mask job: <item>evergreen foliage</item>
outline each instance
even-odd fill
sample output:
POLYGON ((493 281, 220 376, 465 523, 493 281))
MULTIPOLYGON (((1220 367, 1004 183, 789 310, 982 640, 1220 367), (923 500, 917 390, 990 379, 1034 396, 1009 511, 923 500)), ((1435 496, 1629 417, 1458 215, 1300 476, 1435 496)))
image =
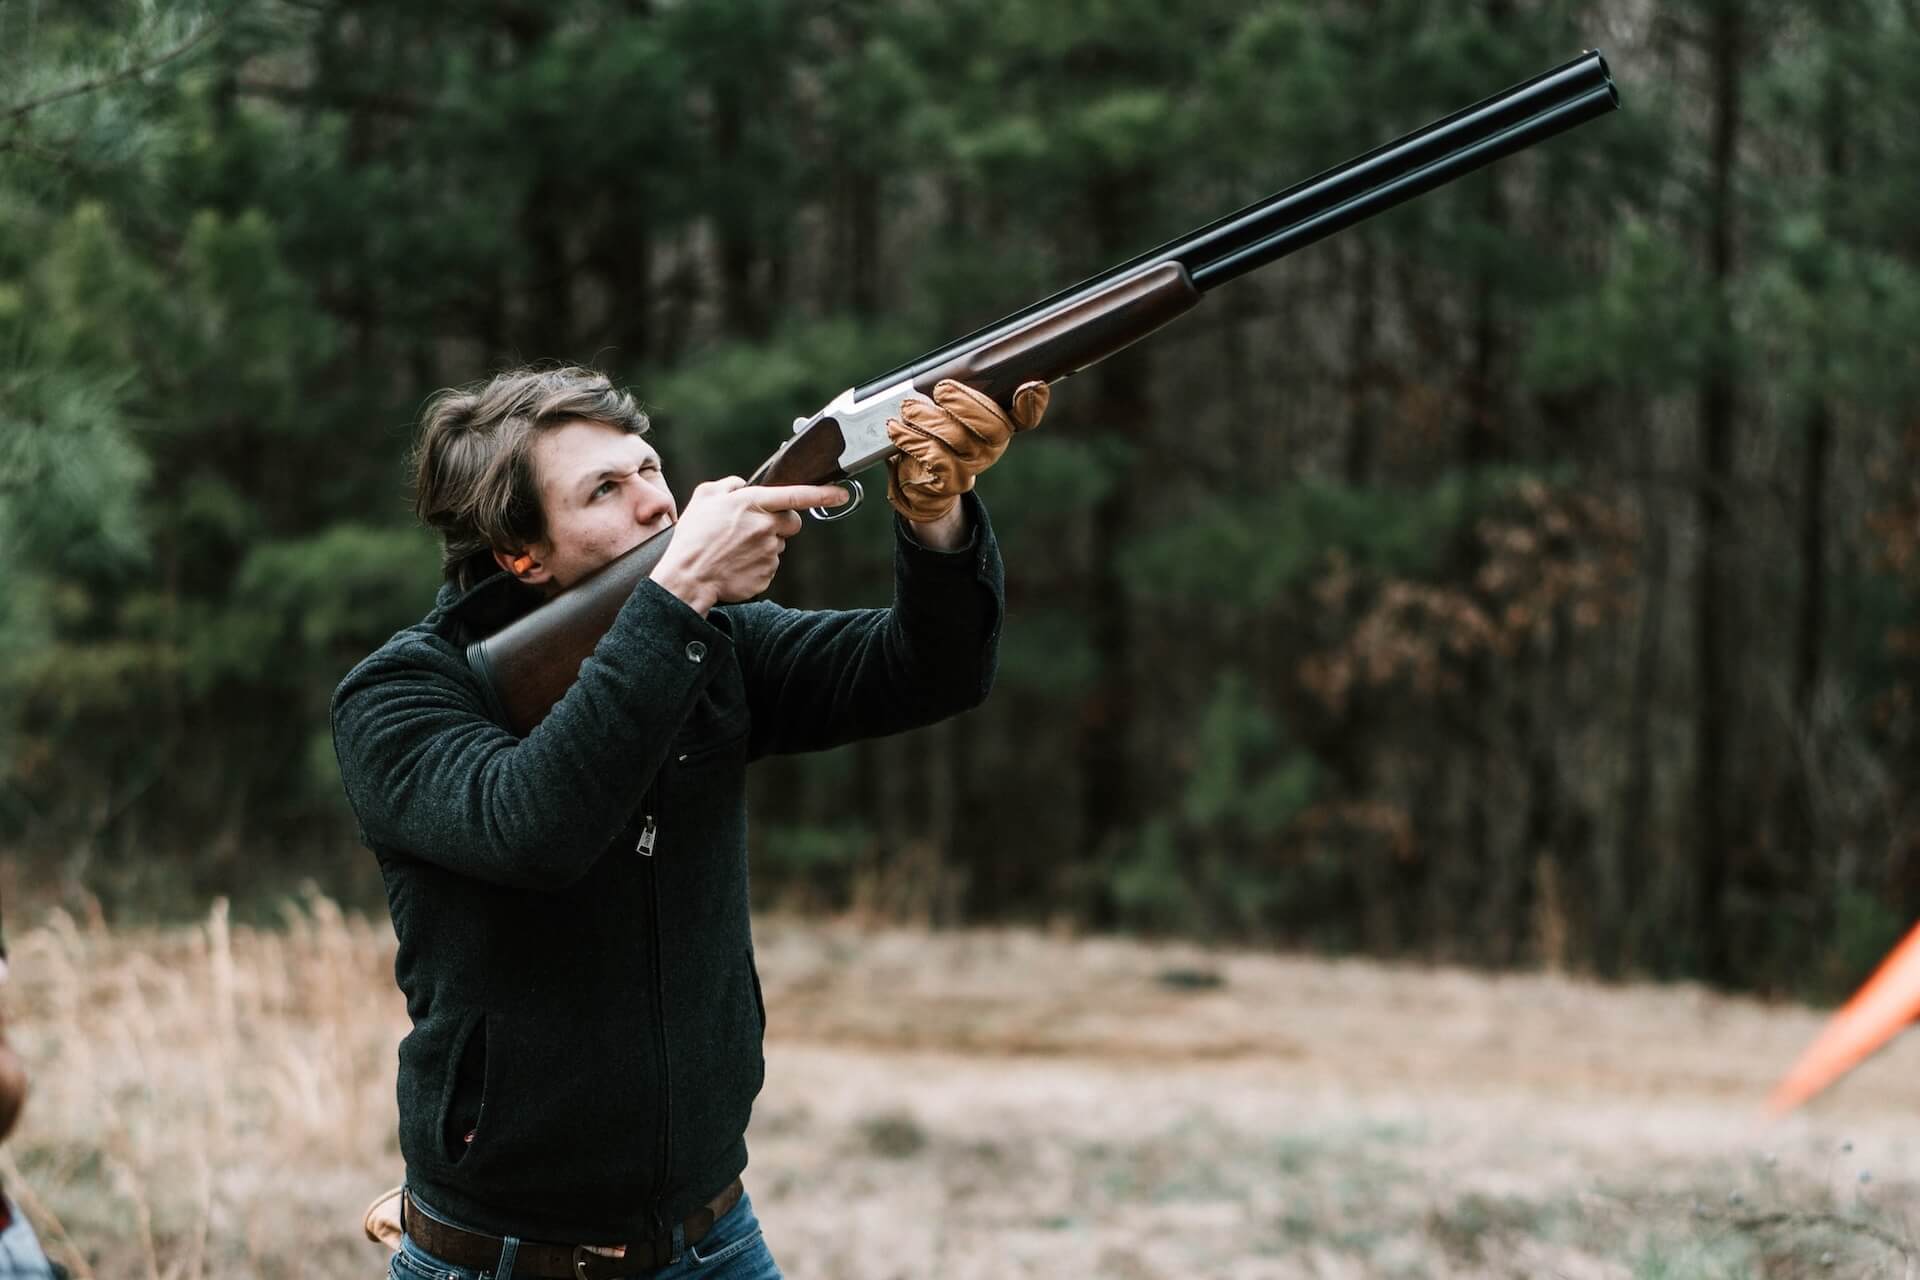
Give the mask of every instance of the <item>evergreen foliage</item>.
MULTIPOLYGON (((1059 387, 1053 417, 983 486, 1008 555, 1012 608, 998 693, 982 712, 911 740, 769 765, 756 782, 761 892, 825 906, 884 900, 934 917, 1047 918, 1475 960, 1698 974, 1770 987, 1844 985, 1920 903, 1920 357, 1915 12, 1890 0, 1665 6, 1228 0, 604 3, 477 9, 278 0, 227 8, 106 1, 0 8, 0 524, 13 569, 0 606, 0 841, 43 878, 104 893, 115 911, 160 911, 205 889, 259 896, 309 876, 342 890, 371 883, 326 752, 325 694, 355 658, 428 607, 436 553, 409 518, 402 455, 426 396, 526 359, 598 362, 647 404, 676 489, 756 465, 802 412, 921 350, 1599 42, 1613 60, 1627 109, 1237 283, 1150 345, 1059 387)), ((885 511, 870 509, 796 542, 774 594, 800 606, 880 603, 888 581, 885 511)))

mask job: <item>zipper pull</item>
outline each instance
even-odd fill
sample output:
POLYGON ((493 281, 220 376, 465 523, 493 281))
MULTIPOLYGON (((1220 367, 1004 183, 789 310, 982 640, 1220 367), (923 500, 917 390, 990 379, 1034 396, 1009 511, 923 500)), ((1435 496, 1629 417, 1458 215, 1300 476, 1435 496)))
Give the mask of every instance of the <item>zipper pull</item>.
POLYGON ((649 813, 645 818, 643 829, 636 847, 636 852, 643 856, 652 857, 657 834, 657 824, 653 815, 649 813))

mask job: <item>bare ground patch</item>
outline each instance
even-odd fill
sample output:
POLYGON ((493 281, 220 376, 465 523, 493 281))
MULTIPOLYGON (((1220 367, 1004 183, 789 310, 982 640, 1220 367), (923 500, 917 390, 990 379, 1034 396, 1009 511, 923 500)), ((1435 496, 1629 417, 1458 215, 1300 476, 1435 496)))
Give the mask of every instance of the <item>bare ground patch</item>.
MULTIPOLYGON (((1548 975, 1503 976, 1008 932, 872 931, 779 918, 760 922, 758 954, 771 1017, 767 1087, 755 1116, 748 1184, 781 1262, 794 1277, 861 1277, 1807 1276, 1909 1274, 1920 1229, 1910 1215, 1920 1171, 1920 1048, 1907 1037, 1804 1116, 1769 1126, 1758 1109, 1769 1084, 1820 1024, 1821 1014, 1678 987, 1605 987, 1548 975)), ((60 918, 15 940, 17 1035, 37 1074, 28 1120, 1 1163, 60 1257, 84 1276, 172 1278, 380 1275, 381 1253, 356 1235, 359 1209, 399 1173, 393 1134, 393 1052, 407 1020, 391 981, 391 931, 314 900, 274 933, 228 928, 217 914, 199 929, 119 934, 60 918)))

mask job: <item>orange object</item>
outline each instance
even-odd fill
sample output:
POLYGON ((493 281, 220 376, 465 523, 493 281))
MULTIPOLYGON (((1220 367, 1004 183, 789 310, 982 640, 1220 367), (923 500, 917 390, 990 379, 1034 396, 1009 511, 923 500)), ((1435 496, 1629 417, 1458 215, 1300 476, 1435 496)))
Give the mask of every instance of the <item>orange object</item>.
POLYGON ((514 573, 518 574, 526 572, 533 564, 533 558, 529 555, 522 555, 511 561, 511 566, 514 573))
POLYGON ((1899 943, 1870 978, 1832 1018, 1772 1092, 1767 1106, 1774 1115, 1785 1113, 1817 1094, 1880 1048, 1920 1012, 1920 926, 1899 943))

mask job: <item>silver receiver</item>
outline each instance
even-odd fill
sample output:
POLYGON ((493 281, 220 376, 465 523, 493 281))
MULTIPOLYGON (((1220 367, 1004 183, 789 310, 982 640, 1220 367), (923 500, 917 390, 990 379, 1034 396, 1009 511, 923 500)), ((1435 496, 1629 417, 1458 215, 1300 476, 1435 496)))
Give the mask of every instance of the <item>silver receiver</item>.
POLYGON ((832 418, 840 425, 844 449, 838 459, 842 471, 850 476, 881 462, 897 451, 886 431, 886 420, 899 417, 902 405, 909 399, 932 403, 929 397, 916 390, 911 379, 905 379, 860 399, 855 399, 855 388, 849 388, 812 416, 794 419, 794 434, 799 433, 822 419, 832 418))
POLYGON ((897 451, 886 431, 886 421, 900 416, 902 405, 910 398, 932 403, 929 397, 916 390, 908 378, 857 400, 854 388, 849 388, 812 416, 795 418, 792 428, 795 436, 821 420, 831 418, 839 424, 844 448, 837 462, 849 478, 841 483, 850 491, 850 502, 834 511, 811 507, 809 513, 822 522, 843 518, 853 513, 860 505, 864 493, 858 480, 850 478, 856 473, 883 461, 897 451))

